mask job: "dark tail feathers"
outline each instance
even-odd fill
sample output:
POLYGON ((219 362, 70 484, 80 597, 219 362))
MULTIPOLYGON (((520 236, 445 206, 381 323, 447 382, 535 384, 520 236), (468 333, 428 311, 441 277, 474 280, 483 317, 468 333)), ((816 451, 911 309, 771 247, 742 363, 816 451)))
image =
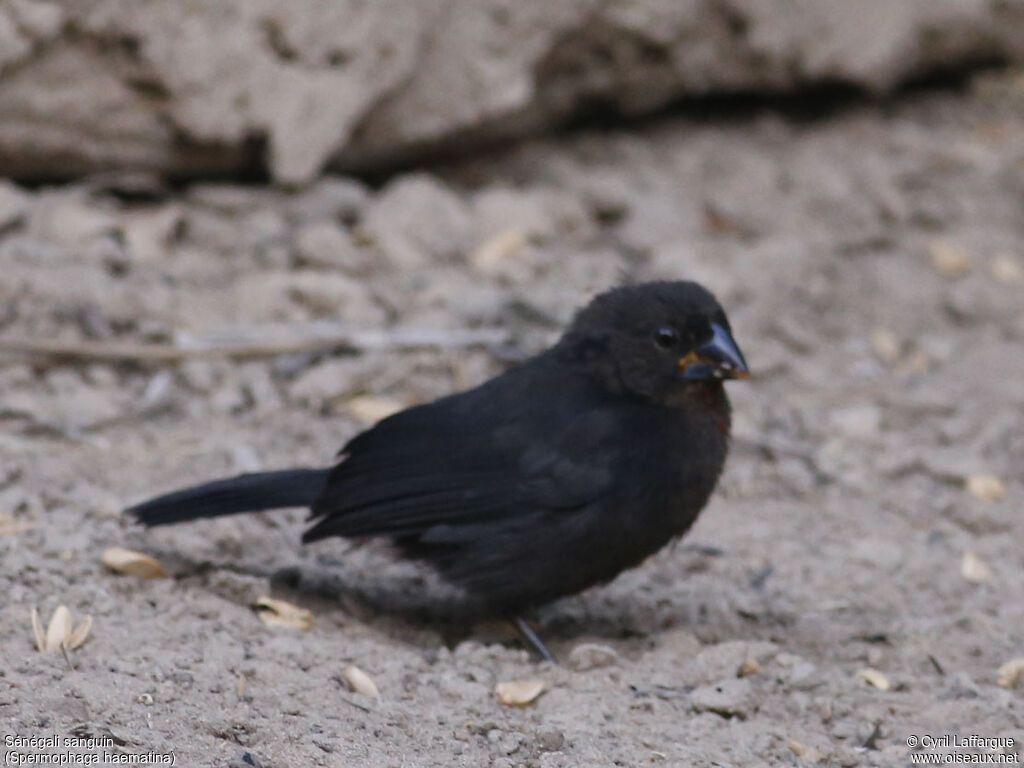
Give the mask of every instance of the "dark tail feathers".
POLYGON ((295 469, 274 472, 247 474, 173 492, 141 503, 125 511, 147 526, 163 525, 204 518, 209 518, 269 509, 312 505, 323 492, 330 469, 295 469))

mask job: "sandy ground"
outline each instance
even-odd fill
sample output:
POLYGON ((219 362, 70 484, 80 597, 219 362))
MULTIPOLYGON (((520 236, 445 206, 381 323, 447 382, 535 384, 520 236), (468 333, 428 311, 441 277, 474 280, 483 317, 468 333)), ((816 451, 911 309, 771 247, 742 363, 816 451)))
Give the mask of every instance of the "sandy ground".
MULTIPOLYGON (((290 354, 241 361, 190 359, 180 365, 0 357, 0 644, 0 717, 4 736, 98 736, 128 755, 174 752, 178 765, 367 766, 908 765, 908 738, 947 735, 1013 738, 1006 752, 1024 760, 1024 686, 997 686, 997 669, 1024 652, 1024 102, 1013 78, 990 76, 963 94, 922 93, 891 106, 854 105, 812 122, 763 113, 724 124, 677 119, 525 145, 431 175, 401 175, 377 191, 337 178, 295 195, 256 187, 201 185, 151 201, 110 194, 101 183, 26 192, 0 185, 0 341, 148 343, 245 336, 267 344, 325 319, 367 330, 500 328, 509 340, 485 347, 290 354), (734 448, 720 489, 687 539, 603 588, 554 604, 534 617, 563 665, 538 664, 501 626, 463 630, 369 606, 350 592, 415 603, 436 594, 430 578, 376 550, 335 541, 300 549, 301 512, 285 511, 144 532, 126 523, 118 510, 150 494, 230 472, 328 462, 340 444, 386 410, 470 386, 547 342, 590 294, 621 279, 697 278, 719 294, 757 379, 730 386, 736 421, 734 448), (68 657, 35 651, 29 614, 37 606, 45 622, 59 604, 94 621, 87 642, 68 657), (145 550, 161 558, 173 577, 150 582, 109 572, 99 556, 111 544, 145 550), (251 605, 266 593, 312 609, 316 622, 309 632, 264 626, 251 605), (546 691, 525 709, 498 704, 497 681, 544 680, 546 691), (350 691, 341 673, 351 663, 373 676, 380 699, 350 691)), ((40 751, 7 744, 7 756, 40 751)))

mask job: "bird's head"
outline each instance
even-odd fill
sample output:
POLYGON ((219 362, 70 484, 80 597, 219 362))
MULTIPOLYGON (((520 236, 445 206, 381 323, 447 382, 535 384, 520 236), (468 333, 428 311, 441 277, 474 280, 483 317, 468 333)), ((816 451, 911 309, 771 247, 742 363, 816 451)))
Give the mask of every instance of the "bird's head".
POLYGON ((723 310, 711 293, 695 282, 665 281, 619 287, 599 295, 579 312, 558 346, 563 358, 584 368, 609 390, 668 405, 677 405, 694 393, 720 387, 722 380, 750 378, 750 374, 742 354, 732 336, 730 326, 723 310))

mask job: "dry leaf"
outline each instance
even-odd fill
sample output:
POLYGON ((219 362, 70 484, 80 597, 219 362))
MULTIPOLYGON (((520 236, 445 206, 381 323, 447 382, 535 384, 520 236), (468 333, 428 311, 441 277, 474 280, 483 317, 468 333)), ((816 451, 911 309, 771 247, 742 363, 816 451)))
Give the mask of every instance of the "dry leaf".
POLYGON ((514 227, 500 232, 479 246, 470 256, 470 261, 478 268, 486 270, 495 266, 509 258, 515 257, 523 251, 528 244, 528 238, 526 233, 522 228, 514 227))
POLYGON ((41 619, 37 610, 33 608, 31 612, 31 618, 35 642, 38 650, 42 652, 55 652, 71 650, 81 647, 88 637, 92 626, 92 617, 87 615, 77 627, 73 627, 72 616, 67 606, 61 605, 55 611, 44 633, 41 619))
POLYGON ((494 689, 500 703, 507 706, 526 706, 533 702, 546 688, 543 680, 529 680, 499 682, 494 689))
POLYGON ((146 579, 165 578, 167 574, 159 561, 146 554, 115 546, 105 550, 102 555, 102 561, 107 567, 116 572, 135 576, 146 579))
POLYGON ((397 401, 387 398, 367 395, 354 397, 346 402, 346 408, 355 417, 366 424, 374 424, 403 409, 403 405, 397 401))
POLYGON ((817 750, 813 747, 803 744, 794 740, 789 740, 788 745, 789 749, 797 756, 803 759, 804 762, 813 763, 819 762, 823 757, 822 753, 817 750))
POLYGON ((46 650, 46 638, 39 613, 34 606, 31 611, 31 619, 34 637, 37 649, 40 653, 46 650))
POLYGON ((973 551, 968 550, 964 552, 961 562, 960 571, 963 578, 973 583, 983 583, 991 580, 992 576, 992 572, 988 565, 977 556, 973 551))
POLYGON ((947 241, 939 240, 931 243, 930 250, 934 268, 942 275, 948 277, 957 277, 969 272, 973 265, 973 260, 970 254, 964 249, 947 241))
POLYGON ((965 482, 965 488, 969 493, 977 498, 990 502, 999 501, 1005 498, 1007 490, 1005 485, 997 476, 990 474, 976 474, 968 477, 965 482))
POLYGON ((882 361, 888 364, 895 363, 900 357, 902 353, 902 344, 897 336, 891 330, 884 328, 877 328, 873 331, 872 338, 872 346, 876 356, 882 361))
POLYGON ((797 756, 803 756, 807 752, 808 748, 807 746, 801 743, 794 740, 789 740, 788 745, 789 749, 797 756))
POLYGON ((353 665, 349 665, 343 671, 342 676, 352 691, 357 693, 375 698, 380 698, 380 693, 373 679, 363 670, 353 665))
POLYGON ((1013 688, 1024 679, 1024 657, 1018 657, 1007 662, 1000 666, 997 675, 997 684, 1001 687, 1009 689, 1013 688))
POLYGON ((80 648, 86 641, 90 633, 93 622, 92 615, 87 615, 78 626, 73 629, 67 642, 67 649, 74 650, 80 648))
POLYGON ((292 628, 307 631, 312 628, 314 621, 313 613, 309 610, 284 601, 275 599, 268 596, 261 596, 256 602, 255 607, 261 620, 266 626, 292 628))
POLYGON ((49 652, 58 651, 67 644, 72 632, 72 619, 69 609, 61 604, 55 611, 47 627, 45 639, 45 650, 49 652))
POLYGON ((1024 282, 1024 268, 1011 256, 1007 254, 1002 254, 993 258, 990 264, 990 269, 992 274, 999 282, 1007 284, 1018 283, 1024 282))
POLYGON ((870 685, 882 691, 886 691, 890 690, 891 686, 890 682, 886 676, 878 670, 873 668, 865 668, 858 671, 856 675, 870 685))

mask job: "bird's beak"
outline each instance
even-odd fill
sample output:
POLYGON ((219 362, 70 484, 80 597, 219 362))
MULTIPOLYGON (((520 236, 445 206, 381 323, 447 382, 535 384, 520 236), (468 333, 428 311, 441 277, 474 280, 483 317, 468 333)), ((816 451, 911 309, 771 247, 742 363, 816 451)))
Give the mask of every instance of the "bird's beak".
POLYGON ((711 323, 713 334, 711 339, 695 349, 679 361, 679 367, 685 379, 696 380, 729 379, 749 379, 751 375, 743 356, 729 332, 721 324, 711 323))

